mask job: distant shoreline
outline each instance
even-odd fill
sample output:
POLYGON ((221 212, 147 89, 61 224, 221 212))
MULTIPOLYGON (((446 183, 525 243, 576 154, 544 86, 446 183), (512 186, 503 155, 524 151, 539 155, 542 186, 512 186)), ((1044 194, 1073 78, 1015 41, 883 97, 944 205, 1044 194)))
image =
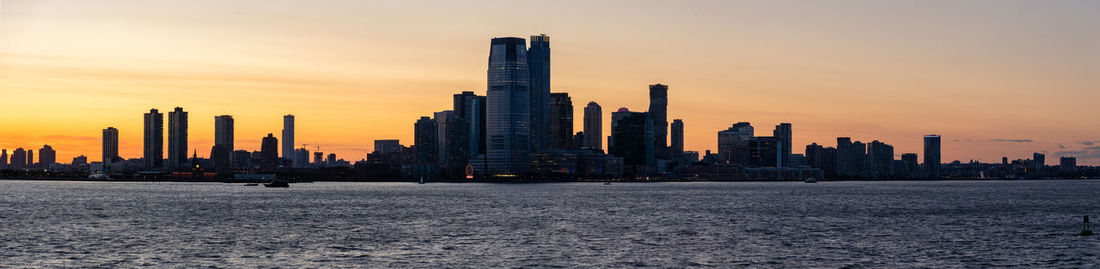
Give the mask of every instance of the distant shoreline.
MULTIPOLYGON (((426 183, 487 183, 510 184, 572 183, 600 183, 604 182, 621 183, 653 183, 676 182, 774 182, 804 182, 800 180, 547 180, 543 181, 531 180, 497 181, 477 180, 434 180, 426 183)), ((85 182, 147 183, 221 183, 232 184, 259 183, 259 181, 230 181, 208 180, 166 180, 162 179, 152 180, 124 179, 112 180, 81 178, 57 178, 0 178, 0 181, 33 181, 56 182, 62 181, 85 182)), ((881 180, 859 179, 829 180, 820 180, 819 182, 921 182, 948 181, 1051 181, 1096 180, 1096 178, 1078 178, 1074 179, 1066 178, 1018 179, 1007 179, 1003 178, 993 179, 956 179, 947 178, 943 179, 887 179, 881 180)), ((357 180, 353 181, 339 180, 312 180, 310 181, 298 181, 290 183, 337 182, 362 183, 417 183, 417 181, 405 180, 357 180)))

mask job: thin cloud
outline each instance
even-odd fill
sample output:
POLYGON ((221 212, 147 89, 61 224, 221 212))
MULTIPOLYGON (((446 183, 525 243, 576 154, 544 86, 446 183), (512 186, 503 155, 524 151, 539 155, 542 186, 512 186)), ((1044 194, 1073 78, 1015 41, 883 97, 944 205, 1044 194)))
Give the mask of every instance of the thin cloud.
POLYGON ((997 142, 1014 143, 1031 143, 1035 141, 1028 139, 992 139, 989 141, 993 142, 997 142))

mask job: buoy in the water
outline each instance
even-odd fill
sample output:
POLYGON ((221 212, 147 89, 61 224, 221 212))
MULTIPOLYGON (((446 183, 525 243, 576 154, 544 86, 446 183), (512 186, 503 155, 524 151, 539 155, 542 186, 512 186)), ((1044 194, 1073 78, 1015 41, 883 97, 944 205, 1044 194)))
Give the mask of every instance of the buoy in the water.
POLYGON ((1089 217, 1090 216, 1086 215, 1084 217, 1083 228, 1080 234, 1082 236, 1088 236, 1093 235, 1089 221, 1089 217))

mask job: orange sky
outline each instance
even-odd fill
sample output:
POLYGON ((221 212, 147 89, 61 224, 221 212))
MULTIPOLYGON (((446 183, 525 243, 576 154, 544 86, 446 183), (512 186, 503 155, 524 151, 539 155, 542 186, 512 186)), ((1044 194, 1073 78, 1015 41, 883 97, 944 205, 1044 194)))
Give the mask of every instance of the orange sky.
POLYGON ((796 152, 811 141, 833 146, 838 135, 868 142, 876 139, 895 145, 897 153, 920 152, 923 134, 943 134, 943 160, 999 161, 1000 157, 1026 158, 1033 152, 1047 152, 1050 165, 1061 155, 1079 156, 1082 164, 1100 165, 1100 128, 1100 21, 1095 18, 1100 1, 815 1, 568 1, 552 3, 516 1, 196 1, 98 1, 6 0, 0 8, 0 149, 37 148, 50 143, 63 163, 82 153, 97 162, 100 158, 100 130, 110 125, 120 129, 120 154, 127 158, 141 157, 141 114, 154 107, 166 112, 179 105, 191 113, 190 146, 207 156, 213 140, 213 116, 230 113, 236 120, 236 146, 255 151, 266 133, 280 134, 282 114, 297 115, 297 144, 319 144, 322 151, 349 160, 363 159, 375 139, 397 139, 411 144, 413 122, 420 116, 451 108, 451 95, 465 89, 484 94, 489 39, 499 36, 551 35, 553 48, 552 91, 569 91, 575 105, 575 130, 580 131, 584 103, 594 100, 603 106, 606 118, 620 106, 642 111, 648 107, 647 84, 669 84, 669 117, 685 119, 687 150, 716 149, 716 132, 738 121, 752 122, 759 135, 770 135, 775 123, 793 122, 796 152))

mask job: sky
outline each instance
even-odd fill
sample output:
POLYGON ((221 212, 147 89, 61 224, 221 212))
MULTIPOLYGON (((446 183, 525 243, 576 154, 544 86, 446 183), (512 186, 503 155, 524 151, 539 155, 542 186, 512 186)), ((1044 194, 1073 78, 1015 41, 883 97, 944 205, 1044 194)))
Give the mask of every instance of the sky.
POLYGON ((1100 1, 840 1, 320 1, 246 0, 232 1, 100 0, 96 1, 0 0, 0 148, 10 151, 18 147, 37 150, 47 143, 57 150, 60 163, 80 154, 99 162, 101 130, 112 125, 120 130, 120 155, 125 158, 141 158, 142 114, 154 107, 165 113, 178 105, 190 113, 190 149, 207 156, 213 143, 214 115, 230 114, 236 119, 236 149, 259 150, 261 138, 270 132, 280 137, 282 114, 296 114, 296 144, 351 160, 364 159, 376 139, 400 139, 404 145, 412 144, 414 120, 452 107, 452 95, 468 89, 484 95, 489 45, 491 37, 551 35, 553 92, 569 92, 574 104, 575 131, 581 131, 584 105, 594 100, 604 107, 604 135, 609 134, 610 114, 622 106, 639 112, 648 109, 648 84, 669 84, 669 119, 684 119, 686 150, 716 150, 716 133, 742 121, 753 123, 758 136, 769 136, 777 123, 792 122, 796 154, 812 142, 834 147, 839 135, 866 142, 877 140, 894 145, 896 153, 921 152, 924 134, 943 135, 943 160, 999 162, 1001 158, 1030 158, 1032 152, 1046 153, 1049 165, 1062 156, 1076 156, 1080 164, 1100 165, 1100 18, 1100 1))

